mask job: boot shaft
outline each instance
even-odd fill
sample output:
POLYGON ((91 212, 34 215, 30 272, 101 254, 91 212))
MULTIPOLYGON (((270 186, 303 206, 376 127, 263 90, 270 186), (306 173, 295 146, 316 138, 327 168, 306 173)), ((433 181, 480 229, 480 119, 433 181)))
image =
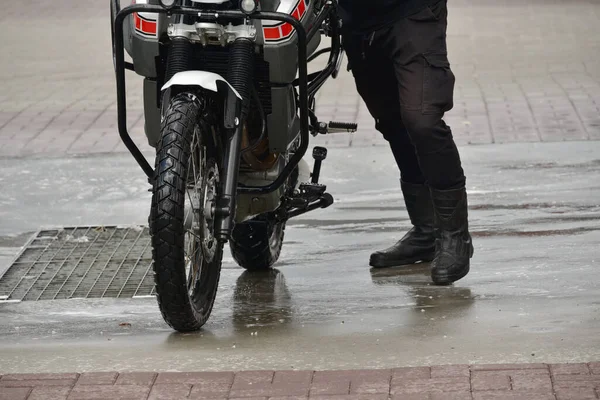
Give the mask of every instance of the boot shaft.
POLYGON ((416 227, 433 228, 434 222, 434 212, 430 189, 426 184, 414 184, 401 181, 401 187, 403 194, 404 200, 411 223, 416 227))
POLYGON ((434 211, 434 219, 436 230, 455 232, 456 231, 468 231, 468 204, 466 188, 462 188, 450 190, 438 190, 431 188, 431 195, 434 211))

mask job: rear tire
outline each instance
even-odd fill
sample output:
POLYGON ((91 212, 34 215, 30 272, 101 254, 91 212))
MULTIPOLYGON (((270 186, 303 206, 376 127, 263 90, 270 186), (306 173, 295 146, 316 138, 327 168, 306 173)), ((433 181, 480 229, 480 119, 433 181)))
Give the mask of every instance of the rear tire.
POLYGON ((279 258, 283 244, 285 228, 285 222, 278 223, 267 220, 256 219, 241 223, 236 225, 232 233, 230 244, 230 249, 233 257, 239 266, 249 271, 267 270, 272 267, 279 258))
MULTIPOLYGON (((263 215, 242 223, 236 224, 234 228, 229 242, 232 255, 237 264, 248 271, 261 271, 270 269, 279 259, 284 241, 286 222, 277 223, 268 217, 263 215)), ((299 178, 299 169, 295 168, 288 179, 288 186, 286 190, 288 195, 292 195, 295 186, 299 178)))
POLYGON ((204 325, 210 316, 215 299, 220 275, 223 243, 213 238, 214 222, 211 218, 209 208, 220 192, 220 186, 214 146, 209 144, 207 132, 202 132, 200 121, 201 101, 193 95, 182 92, 171 100, 161 127, 161 139, 158 145, 156 160, 156 171, 150 217, 150 229, 157 298, 160 310, 166 323, 174 329, 181 332, 196 331, 204 325))

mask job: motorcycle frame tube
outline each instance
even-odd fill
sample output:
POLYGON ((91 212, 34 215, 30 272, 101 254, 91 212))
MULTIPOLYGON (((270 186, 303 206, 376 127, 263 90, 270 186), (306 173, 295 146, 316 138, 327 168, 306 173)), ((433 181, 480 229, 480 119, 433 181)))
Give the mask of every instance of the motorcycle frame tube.
POLYGON ((314 97, 324 84, 329 77, 334 73, 341 55, 342 48, 339 33, 339 26, 333 27, 332 43, 330 55, 327 66, 313 79, 311 79, 307 89, 309 98, 314 97))
POLYGON ((221 18, 234 19, 243 19, 247 18, 263 20, 273 20, 288 23, 295 29, 298 39, 298 77, 300 121, 300 146, 274 182, 266 186, 237 186, 237 193, 254 194, 266 194, 277 190, 288 178, 306 153, 309 143, 308 76, 307 43, 320 29, 320 25, 335 6, 334 1, 329 1, 323 7, 315 23, 307 33, 300 21, 287 13, 258 11, 248 16, 241 11, 229 10, 210 11, 177 6, 171 9, 167 10, 160 6, 144 4, 134 4, 118 10, 114 23, 114 38, 118 128, 121 139, 129 151, 147 176, 150 182, 154 179, 154 171, 129 134, 127 127, 126 90, 125 70, 127 66, 124 57, 124 42, 123 25, 126 17, 135 12, 145 12, 175 15, 191 15, 204 22, 218 22, 221 18))

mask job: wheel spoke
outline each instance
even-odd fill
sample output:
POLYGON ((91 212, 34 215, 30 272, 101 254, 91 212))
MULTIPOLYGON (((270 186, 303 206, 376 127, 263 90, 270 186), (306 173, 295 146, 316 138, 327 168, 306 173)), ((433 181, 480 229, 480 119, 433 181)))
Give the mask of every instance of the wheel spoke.
POLYGON ((200 216, 195 215, 197 210, 198 202, 201 197, 202 182, 200 180, 199 172, 197 168, 199 165, 197 157, 199 149, 199 140, 197 130, 195 128, 190 145, 190 157, 188 165, 188 176, 186 180, 186 184, 187 188, 186 192, 190 206, 185 220, 190 217, 189 213, 192 213, 192 228, 186 231, 189 235, 190 247, 188 254, 193 248, 193 253, 188 255, 189 259, 187 264, 191 267, 188 273, 188 291, 193 290, 200 270, 197 264, 199 263, 198 253, 201 249, 202 239, 194 230, 197 223, 196 218, 200 216), (192 174, 192 180, 190 183, 189 175, 190 171, 192 174), (193 200, 197 198, 195 203, 193 200))
POLYGON ((190 230, 188 230, 187 233, 191 235, 196 239, 200 241, 201 239, 201 237, 192 231, 190 230))
POLYGON ((189 264, 189 270, 186 274, 188 278, 187 287, 188 287, 188 291, 192 291, 199 276, 200 275, 201 267, 197 267, 197 264, 202 261, 202 257, 198 258, 198 254, 201 249, 200 241, 199 237, 192 233, 188 231, 188 235, 189 234, 195 238, 188 242, 190 248, 193 244, 194 252, 186 251, 186 268, 189 264))

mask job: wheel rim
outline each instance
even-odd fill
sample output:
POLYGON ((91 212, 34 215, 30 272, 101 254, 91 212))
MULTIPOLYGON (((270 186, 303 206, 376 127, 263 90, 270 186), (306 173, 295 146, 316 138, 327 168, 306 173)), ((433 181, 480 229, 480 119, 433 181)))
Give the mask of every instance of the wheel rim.
POLYGON ((200 129, 196 127, 192 139, 186 181, 186 196, 190 206, 186 208, 184 221, 192 220, 185 232, 185 252, 184 256, 187 280, 187 287, 190 297, 196 297, 198 288, 203 274, 203 268, 214 260, 217 242, 213 234, 214 230, 214 209, 219 179, 218 169, 214 160, 207 160, 206 148, 201 142, 200 129))

